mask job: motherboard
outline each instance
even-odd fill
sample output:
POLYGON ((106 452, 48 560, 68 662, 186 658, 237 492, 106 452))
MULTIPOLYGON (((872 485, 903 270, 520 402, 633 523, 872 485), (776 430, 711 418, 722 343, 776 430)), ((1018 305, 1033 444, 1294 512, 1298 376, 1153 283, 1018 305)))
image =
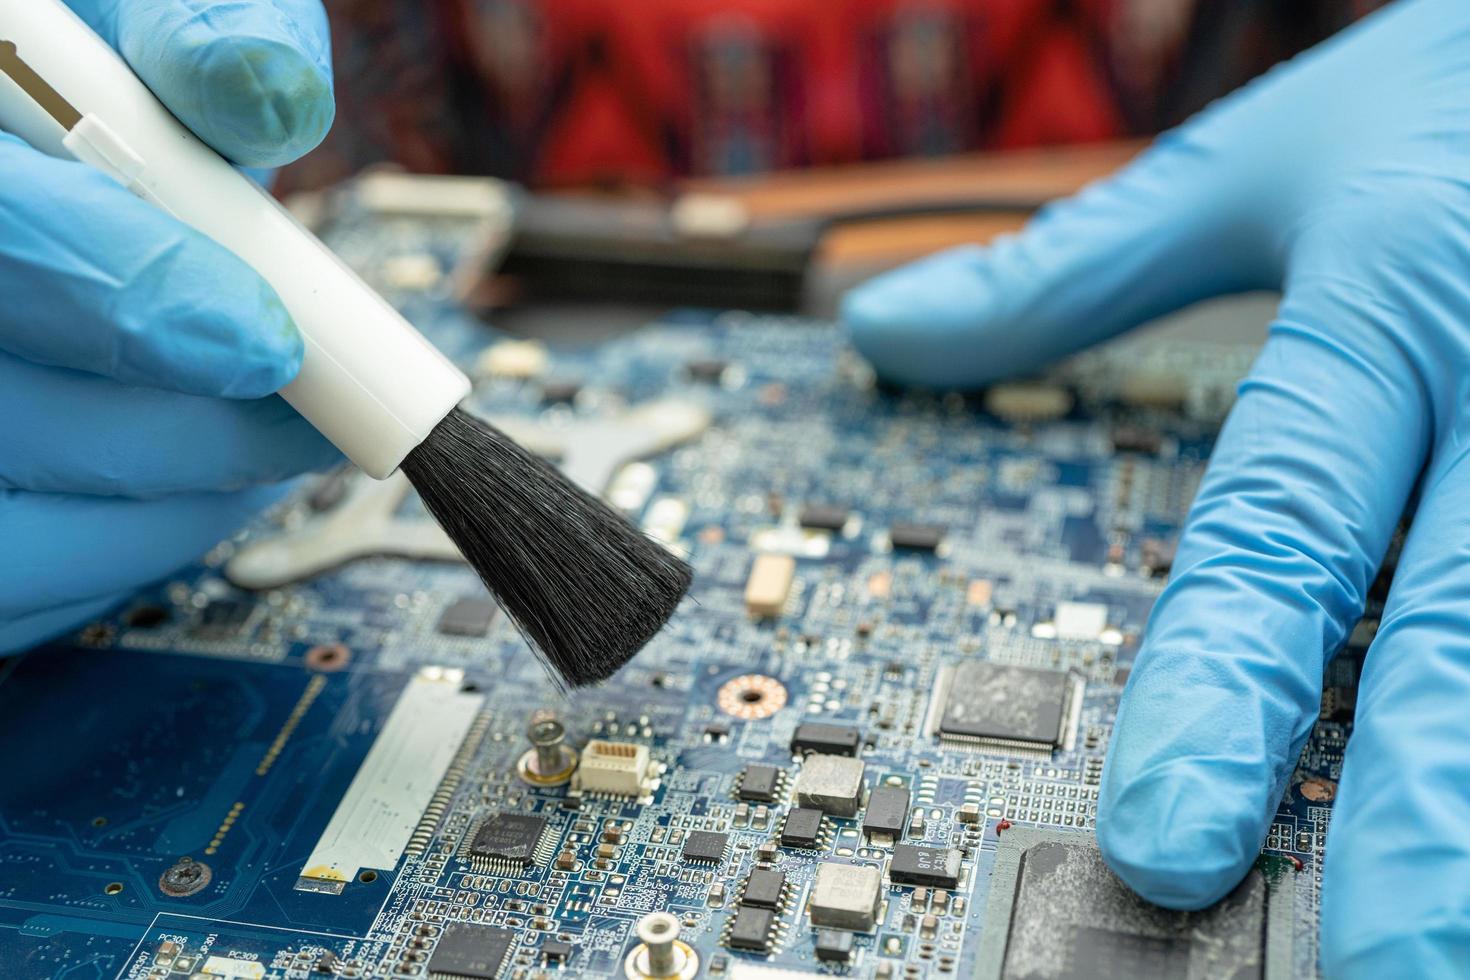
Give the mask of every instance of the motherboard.
POLYGON ((694 589, 665 631, 608 683, 562 694, 400 477, 377 483, 347 469, 307 478, 285 503, 187 569, 65 641, 0 663, 0 977, 152 980, 703 978, 718 980, 1315 976, 1320 855, 1353 711, 1354 657, 1333 661, 1322 712, 1256 867, 1220 905, 1194 914, 1157 909, 1130 894, 1102 864, 1091 835, 1113 715, 1220 421, 1256 350, 1251 342, 1159 338, 1084 354, 1047 376, 966 395, 887 390, 829 323, 731 313, 683 312, 606 343, 562 349, 503 335, 467 310, 465 284, 504 238, 506 203, 490 183, 381 175, 314 203, 323 237, 477 380, 469 407, 560 466, 694 565, 694 589))

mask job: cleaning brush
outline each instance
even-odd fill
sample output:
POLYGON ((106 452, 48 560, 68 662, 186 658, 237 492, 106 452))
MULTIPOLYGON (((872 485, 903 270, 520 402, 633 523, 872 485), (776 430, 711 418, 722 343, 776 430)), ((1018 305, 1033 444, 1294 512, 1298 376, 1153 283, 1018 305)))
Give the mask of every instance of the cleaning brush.
POLYGON ((275 289, 305 340, 300 375, 279 393, 369 476, 384 480, 401 466, 427 506, 498 601, 561 680, 575 687, 608 677, 633 656, 665 623, 690 585, 691 569, 608 507, 497 430, 457 407, 471 389, 468 378, 271 197, 181 125, 109 46, 59 0, 0 0, 0 126, 48 155, 87 163, 237 254, 275 289))

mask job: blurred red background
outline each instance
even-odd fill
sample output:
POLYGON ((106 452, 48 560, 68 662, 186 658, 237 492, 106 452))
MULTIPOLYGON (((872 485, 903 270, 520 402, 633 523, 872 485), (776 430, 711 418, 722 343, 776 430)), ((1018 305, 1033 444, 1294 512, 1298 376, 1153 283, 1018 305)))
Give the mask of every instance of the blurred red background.
POLYGON ((737 174, 874 159, 1091 141, 1157 132, 1377 6, 1376 0, 332 0, 340 117, 324 148, 284 174, 282 190, 321 186, 376 162, 391 161, 416 171, 490 174, 539 185, 662 185, 679 176, 737 174))

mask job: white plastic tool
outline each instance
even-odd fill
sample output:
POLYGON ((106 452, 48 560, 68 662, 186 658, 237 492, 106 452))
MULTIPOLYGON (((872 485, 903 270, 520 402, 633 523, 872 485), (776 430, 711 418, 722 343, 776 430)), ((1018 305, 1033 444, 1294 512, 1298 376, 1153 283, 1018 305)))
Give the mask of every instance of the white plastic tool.
POLYGON ((50 155, 82 161, 110 175, 128 189, 232 250, 274 287, 305 339, 306 353, 299 376, 280 392, 298 411, 369 475, 383 480, 470 391, 470 380, 267 194, 186 129, 133 73, 121 57, 59 0, 0 0, 0 127, 50 155))

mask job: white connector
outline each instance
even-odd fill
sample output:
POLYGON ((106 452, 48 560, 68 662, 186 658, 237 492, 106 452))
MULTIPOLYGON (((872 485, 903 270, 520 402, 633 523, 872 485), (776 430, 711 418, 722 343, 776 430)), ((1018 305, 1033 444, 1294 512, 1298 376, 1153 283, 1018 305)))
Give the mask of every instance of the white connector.
POLYGON ((571 781, 571 789, 576 792, 595 793, 632 797, 644 796, 651 792, 654 773, 648 748, 639 744, 591 740, 586 745, 582 752, 579 766, 571 781))

